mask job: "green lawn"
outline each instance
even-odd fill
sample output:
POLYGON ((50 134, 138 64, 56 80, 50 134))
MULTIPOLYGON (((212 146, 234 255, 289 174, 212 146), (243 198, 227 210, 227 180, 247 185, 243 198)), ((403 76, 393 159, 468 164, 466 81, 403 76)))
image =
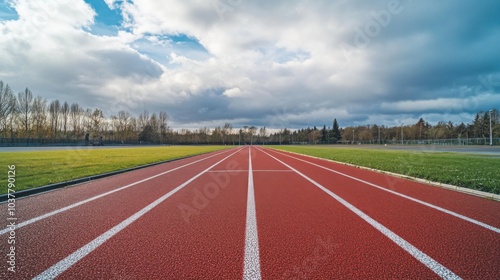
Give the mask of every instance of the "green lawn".
POLYGON ((83 147, 72 147, 67 149, 52 151, 14 152, 0 152, 0 194, 7 194, 7 183, 8 165, 15 165, 16 177, 16 191, 22 190, 45 185, 89 176, 147 164, 193 155, 219 150, 227 148, 223 146, 170 146, 166 147, 115 148, 109 149, 94 149, 83 147))
POLYGON ((288 151, 339 161, 410 176, 453 185, 492 193, 496 194, 500 194, 500 159, 493 157, 464 154, 454 153, 448 153, 409 151, 379 150, 362 148, 328 147, 311 146, 273 146, 273 148, 288 151))

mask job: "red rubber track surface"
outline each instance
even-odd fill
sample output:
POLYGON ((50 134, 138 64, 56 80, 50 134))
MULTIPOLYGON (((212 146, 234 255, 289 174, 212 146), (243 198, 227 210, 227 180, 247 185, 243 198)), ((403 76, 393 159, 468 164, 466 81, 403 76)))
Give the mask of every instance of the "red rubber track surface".
MULTIPOLYGON (((17 200, 16 205, 17 216, 23 220, 28 220, 37 216, 41 213, 47 213, 67 206, 72 204, 118 188, 158 174, 199 160, 214 155, 221 153, 227 154, 227 152, 221 151, 188 158, 133 171, 105 178, 74 186, 67 187, 61 190, 48 192, 41 195, 32 196, 27 199, 21 199, 17 200)), ((189 166, 190 172, 182 171, 187 175, 202 170, 217 161, 215 157, 213 160, 200 162, 189 166)), ((0 220, 5 220, 7 216, 7 211, 0 211, 0 220)), ((182 173, 177 173, 172 177, 176 177, 182 173)), ((131 188, 138 188, 136 186, 131 188)))
MULTIPOLYGON (((1 279, 5 274, 13 276, 17 279, 25 279, 34 277, 106 231, 135 213, 159 197, 167 193, 182 183, 229 154, 227 152, 189 166, 90 202, 16 230, 16 261, 18 268, 15 274, 8 274, 6 263, 2 264, 1 279)), ((154 172, 148 168, 112 177, 87 184, 83 184, 40 195, 18 200, 16 208, 20 212, 16 215, 21 221, 47 213, 47 208, 54 210, 54 206, 46 206, 46 204, 58 204, 59 208, 80 200, 97 195, 152 176, 198 159, 191 158, 154 167, 154 172), (73 194, 83 194, 76 200, 73 194)), ((1 242, 2 253, 7 251, 8 246, 7 242, 1 242)), ((1 204, 1 214, 7 214, 6 204, 1 204)), ((99 263, 106 263, 102 259, 99 263)), ((206 158, 211 155, 202 155, 206 158)), ((101 272, 107 269, 102 268, 101 272)))
MULTIPOLYGON (((495 227, 500 228, 499 202, 493 201, 471 195, 466 195, 462 193, 442 188, 431 186, 411 180, 400 178, 377 172, 362 169, 343 164, 336 163, 303 155, 289 153, 285 153, 280 151, 280 153, 308 161, 337 171, 377 185, 382 187, 441 207, 446 209, 486 223, 495 227)), ((280 157, 280 159, 288 163, 293 162, 290 157, 280 157)), ((331 178, 334 173, 328 173, 327 177, 331 178)), ((299 164, 304 167, 310 164, 299 164)), ((273 155, 278 155, 278 153, 273 153, 273 155)), ((265 150, 269 152, 273 150, 265 150)), ((319 170, 320 168, 314 169, 319 170)))
MULTIPOLYGON (((437 261, 463 278, 488 279, 497 279, 500 275, 500 234, 428 207, 378 189, 368 185, 292 158, 279 153, 267 150, 271 154, 321 184, 388 228, 437 261)), ((470 217, 474 217, 493 226, 498 226, 500 219, 500 204, 497 202, 401 179, 390 178, 386 175, 336 164, 315 160, 314 162, 372 183, 387 186, 387 182, 397 182, 389 186, 393 190, 426 201, 470 217), (485 218, 475 215, 472 204, 480 212, 488 213, 485 218), (447 207, 454 205, 453 209, 447 207)), ((313 161, 306 157, 300 157, 309 161, 313 161)), ((372 265, 376 267, 382 264, 372 265)))
MULTIPOLYGON (((306 180, 293 172, 281 172, 273 172, 272 176, 265 172, 255 172, 254 176, 257 216, 261 257, 261 266, 263 279, 326 279, 409 278, 431 278, 436 276, 429 270, 354 214, 306 180)), ((269 161, 274 161, 277 169, 284 166, 263 154, 259 153, 254 162, 254 167, 257 171, 261 165, 270 165, 269 161)))
MULTIPOLYGON (((139 278, 156 279, 192 279, 202 277, 208 279, 240 279, 242 275, 245 225, 245 210, 247 183, 247 172, 214 173, 205 174, 184 188, 166 202, 155 208, 141 219, 128 227, 89 255, 61 276, 70 279, 85 275, 92 279, 99 277, 106 279, 116 278, 135 279, 139 278), (184 206, 191 207, 196 211, 185 213, 179 209, 184 206), (218 192, 210 186, 219 178, 218 192), (98 267, 94 265, 102 260, 108 260, 98 267)), ((216 166, 213 170, 239 169, 247 170, 248 148, 216 166)))
MULTIPOLYGON (((402 278, 439 278, 435 273, 376 229, 315 185, 267 154, 272 155, 339 196, 462 278, 471 279, 500 279, 500 234, 480 226, 305 162, 311 162, 432 204, 496 227, 500 227, 500 203, 419 183, 309 157, 284 153, 258 147, 246 147, 182 160, 131 172, 68 188, 18 200, 16 204, 17 215, 21 222, 204 158, 204 160, 16 229, 16 273, 8 272, 6 261, 1 265, 0 279, 28 279, 38 275, 156 200, 221 161, 113 236, 58 276, 65 279, 242 279, 244 268, 249 157, 251 151, 259 250, 260 271, 263 279, 402 278)), ((7 234, 3 234, 0 247, 4 256, 8 251, 7 234)), ((7 220, 7 204, 1 204, 0 219, 7 220)))

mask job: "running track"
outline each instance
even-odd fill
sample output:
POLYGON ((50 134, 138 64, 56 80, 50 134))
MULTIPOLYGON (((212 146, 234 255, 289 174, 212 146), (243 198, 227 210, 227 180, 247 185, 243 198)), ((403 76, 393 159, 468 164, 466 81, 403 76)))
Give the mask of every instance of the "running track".
MULTIPOLYGON (((394 278, 500 279, 500 203, 493 201, 313 158, 248 146, 172 162, 18 200, 16 204, 17 227, 15 231, 16 249, 16 273, 9 272, 6 261, 2 262, 1 279, 48 279, 56 277, 66 279, 280 279, 394 278)), ((10 251, 7 242, 9 228, 0 232, 2 241, 0 245, 4 256, 10 251)), ((1 204, 0 219, 7 222, 7 204, 1 204)))

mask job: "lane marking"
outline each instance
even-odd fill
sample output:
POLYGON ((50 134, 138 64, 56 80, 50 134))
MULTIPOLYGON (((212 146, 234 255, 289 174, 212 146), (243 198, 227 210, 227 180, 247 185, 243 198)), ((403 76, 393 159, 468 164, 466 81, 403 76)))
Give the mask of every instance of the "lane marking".
POLYGON ((208 173, 229 173, 236 172, 234 173, 242 172, 246 172, 249 170, 236 169, 238 170, 214 170, 206 172, 208 173))
MULTIPOLYGON (((248 170, 244 170, 238 169, 240 170, 228 170, 223 171, 221 170, 209 171, 206 173, 218 173, 235 172, 248 172, 248 170)), ((254 172, 294 172, 291 170, 251 170, 254 172)))
MULTIPOLYGON (((16 225, 16 229, 20 228, 39 221, 52 216, 66 211, 98 199, 106 196, 123 190, 150 180, 180 169, 191 165, 205 160, 227 152, 228 151, 223 151, 225 152, 218 153, 195 161, 175 168, 155 175, 144 179, 110 191, 81 201, 59 209, 36 217, 26 221, 20 223, 16 225)), ((9 227, 0 231, 0 235, 6 234, 10 231, 9 227)))
POLYGON ((458 218, 477 225, 500 234, 500 229, 490 225, 474 219, 446 209, 430 203, 411 197, 407 195, 396 192, 397 191, 390 190, 375 184, 343 173, 308 161, 276 151, 276 153, 310 164, 332 172, 345 177, 368 185, 376 188, 393 194, 412 201, 434 209, 458 218))
POLYGON ((166 194, 162 196, 153 202, 131 216, 82 247, 65 258, 43 272, 34 278, 38 280, 47 279, 53 279, 68 269, 73 265, 82 259, 105 242, 128 226, 151 210, 187 185, 195 180, 209 170, 240 151, 240 149, 219 161, 193 177, 166 194))
POLYGON ((244 266, 243 279, 247 280, 261 279, 259 248, 258 238, 257 223, 255 201, 253 177, 252 166, 251 152, 251 148, 249 146, 249 158, 248 181, 247 206, 245 241, 244 266))
POLYGON ((384 235, 427 267, 443 279, 461 279, 460 277, 423 252, 401 237, 396 234, 348 202, 326 188, 312 179, 280 160, 264 151, 259 149, 261 151, 292 170, 299 175, 329 195, 365 221, 384 235))
POLYGON ((291 170, 253 170, 253 172, 294 172, 291 170))

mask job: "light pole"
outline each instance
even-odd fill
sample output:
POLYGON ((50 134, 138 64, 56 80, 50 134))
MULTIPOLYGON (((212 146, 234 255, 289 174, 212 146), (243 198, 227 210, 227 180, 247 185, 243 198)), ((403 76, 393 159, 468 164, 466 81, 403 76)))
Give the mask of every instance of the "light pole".
POLYGON ((354 127, 353 130, 353 137, 352 144, 354 144, 354 127))
POLYGON ((494 110, 491 110, 489 111, 490 115, 489 121, 490 127, 490 146, 492 146, 493 142, 492 127, 492 111, 494 110))

